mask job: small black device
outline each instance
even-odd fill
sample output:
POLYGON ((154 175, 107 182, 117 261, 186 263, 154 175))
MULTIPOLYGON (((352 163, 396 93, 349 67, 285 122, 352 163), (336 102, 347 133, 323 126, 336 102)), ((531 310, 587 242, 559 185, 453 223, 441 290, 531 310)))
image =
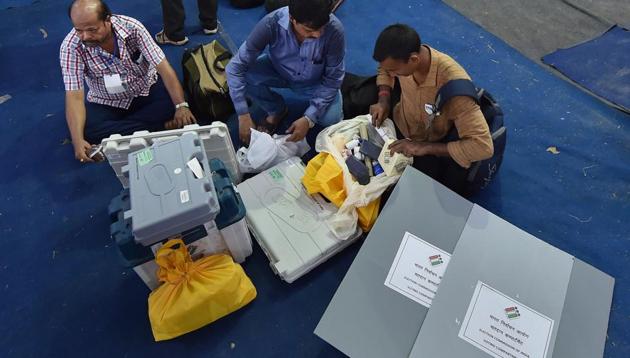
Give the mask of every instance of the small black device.
POLYGON ((360 152, 368 157, 373 160, 378 160, 380 154, 382 150, 382 148, 367 140, 362 140, 360 146, 360 152))
POLYGON ((365 164, 354 156, 349 156, 346 160, 346 164, 350 172, 358 182, 362 185, 367 185, 370 181, 370 177, 368 169, 365 164))

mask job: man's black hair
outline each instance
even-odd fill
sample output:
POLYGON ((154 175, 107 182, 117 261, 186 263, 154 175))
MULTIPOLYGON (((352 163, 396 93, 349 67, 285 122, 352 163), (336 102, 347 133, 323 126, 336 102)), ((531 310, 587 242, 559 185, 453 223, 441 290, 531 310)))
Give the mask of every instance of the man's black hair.
MULTIPOLYGON (((105 2, 101 0, 100 1, 96 0, 99 2, 98 16, 98 20, 103 21, 107 20, 111 15, 111 11, 109 7, 105 2)), ((69 4, 68 9, 68 17, 71 18, 71 12, 74 5, 78 0, 74 0, 69 4)))
POLYGON ((414 29, 407 25, 403 24, 395 24, 389 26, 382 31, 378 37, 375 44, 373 55, 374 60, 381 62, 389 58, 396 60, 408 61, 412 53, 420 51, 421 41, 419 34, 414 29))
POLYGON ((332 8, 332 0, 289 0, 289 13, 297 22, 314 30, 318 30, 328 23, 329 21, 332 8))

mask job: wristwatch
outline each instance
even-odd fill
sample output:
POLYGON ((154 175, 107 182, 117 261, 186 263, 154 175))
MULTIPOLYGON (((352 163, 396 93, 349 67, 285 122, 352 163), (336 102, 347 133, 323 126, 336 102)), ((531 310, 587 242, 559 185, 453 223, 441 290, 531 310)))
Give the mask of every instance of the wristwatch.
POLYGON ((186 102, 182 102, 180 103, 175 105, 175 108, 176 110, 183 107, 189 108, 189 104, 186 102))
POLYGON ((304 116, 307 120, 309 125, 309 129, 314 127, 315 124, 313 120, 311 120, 308 116, 304 115, 304 116))

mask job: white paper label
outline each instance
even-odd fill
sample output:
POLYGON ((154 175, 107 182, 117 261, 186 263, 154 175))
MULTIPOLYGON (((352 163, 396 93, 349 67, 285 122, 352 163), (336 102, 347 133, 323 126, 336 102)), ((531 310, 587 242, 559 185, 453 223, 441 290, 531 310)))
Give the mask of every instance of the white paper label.
POLYGON ((196 178, 199 179, 204 177, 204 174, 203 169, 200 163, 196 157, 187 162, 187 165, 191 170, 196 178))
POLYGON ((433 299, 437 291, 442 278, 450 260, 451 255, 444 251, 408 232, 406 232, 387 276, 385 283, 386 286, 421 304, 429 309, 433 299))
POLYGON ((111 75, 104 75, 104 83, 107 90, 109 94, 115 94, 122 93, 126 91, 125 87, 123 85, 122 80, 119 74, 115 74, 111 75))
POLYGON ((548 317, 505 295, 480 281, 479 280, 460 329, 458 336, 473 345, 494 357, 501 358, 545 358, 549 347, 554 321, 548 317))
POLYGON ((189 191, 187 190, 182 190, 184 191, 180 191, 180 199, 181 203, 185 203, 189 201, 190 199, 189 195, 189 191))

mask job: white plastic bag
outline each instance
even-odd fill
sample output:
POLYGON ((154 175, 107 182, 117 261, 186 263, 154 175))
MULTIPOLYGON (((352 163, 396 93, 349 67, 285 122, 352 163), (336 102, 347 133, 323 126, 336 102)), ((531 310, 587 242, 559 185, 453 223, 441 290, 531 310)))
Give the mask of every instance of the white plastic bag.
MULTIPOLYGON (((315 148, 317 152, 326 152, 333 156, 342 169, 344 178, 344 184, 347 196, 337 213, 327 220, 327 224, 336 237, 344 240, 350 237, 356 230, 358 219, 356 208, 365 206, 382 195, 385 190, 399 179, 400 175, 392 176, 380 175, 372 177, 367 185, 361 185, 353 179, 338 148, 335 144, 335 138, 343 136, 345 142, 350 141, 355 134, 359 134, 359 126, 371 122, 371 115, 362 115, 349 120, 345 120, 326 128, 317 136, 315 148)), ((382 123, 383 132, 390 138, 396 138, 396 134, 394 124, 389 118, 382 123)))
POLYGON ((276 135, 273 137, 267 133, 262 132, 252 129, 249 148, 241 147, 237 152, 237 159, 240 170, 244 173, 256 173, 261 172, 291 157, 295 156, 300 157, 311 149, 305 138, 297 142, 287 142, 288 135, 284 135, 280 136, 276 135))

